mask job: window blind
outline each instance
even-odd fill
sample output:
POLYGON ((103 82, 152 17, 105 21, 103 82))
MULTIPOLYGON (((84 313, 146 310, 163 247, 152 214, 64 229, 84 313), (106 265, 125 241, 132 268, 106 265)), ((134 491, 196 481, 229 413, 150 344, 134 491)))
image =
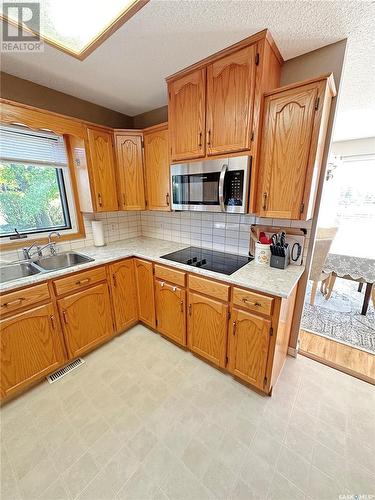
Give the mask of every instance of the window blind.
POLYGON ((19 126, 6 126, 2 125, 0 128, 0 160, 10 162, 36 164, 41 166, 62 167, 67 166, 67 158, 64 141, 63 137, 50 132, 36 131, 19 126))

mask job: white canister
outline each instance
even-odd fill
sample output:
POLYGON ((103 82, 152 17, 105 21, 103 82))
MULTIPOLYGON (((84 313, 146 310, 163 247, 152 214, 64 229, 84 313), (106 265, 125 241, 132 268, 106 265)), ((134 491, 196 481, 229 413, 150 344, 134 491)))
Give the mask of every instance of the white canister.
POLYGON ((93 220, 92 223, 92 228, 93 236, 94 246, 100 247, 101 246, 105 246, 104 228, 103 223, 101 220, 93 220))
POLYGON ((255 263, 265 265, 270 265, 271 253, 269 244, 264 244, 257 242, 255 244, 255 263))

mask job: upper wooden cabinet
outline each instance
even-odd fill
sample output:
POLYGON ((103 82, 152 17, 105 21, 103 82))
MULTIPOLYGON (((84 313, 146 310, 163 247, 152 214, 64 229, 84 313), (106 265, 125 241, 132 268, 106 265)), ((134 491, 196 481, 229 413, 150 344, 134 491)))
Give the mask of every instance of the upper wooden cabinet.
POLYGON ((145 205, 144 174, 143 169, 142 137, 142 132, 122 131, 117 130, 115 133, 116 155, 117 163, 117 178, 119 206, 121 210, 145 210, 145 205))
POLYGON ((152 127, 144 130, 144 148, 145 170, 147 208, 150 210, 162 210, 166 211, 170 210, 170 187, 168 139, 168 127, 165 123, 164 125, 152 127))
POLYGON ((329 113, 331 101, 335 93, 333 80, 331 76, 309 81, 303 84, 288 86, 266 94, 264 104, 264 111, 262 131, 257 200, 257 213, 264 217, 296 219, 307 219, 312 218, 329 113))
POLYGON ((88 147, 86 150, 88 159, 89 175, 91 187, 92 202, 94 211, 99 212, 115 211, 118 210, 118 205, 116 191, 115 166, 113 147, 113 137, 112 133, 104 129, 87 127, 87 135, 88 147))
POLYGON ((207 116, 206 121, 207 139, 207 155, 213 155, 250 149, 252 118, 254 99, 256 64, 256 46, 252 45, 220 59, 211 64, 207 68, 207 116))
POLYGON ((205 154, 205 113, 206 73, 206 68, 192 72, 170 83, 168 87, 169 102, 168 113, 168 119, 170 132, 171 150, 171 156, 174 161, 203 157, 205 154))
POLYGON ((192 159, 232 154, 244 151, 255 155, 260 115, 261 98, 264 92, 277 87, 279 83, 280 71, 283 60, 268 31, 264 30, 201 61, 167 78, 169 101, 169 128, 171 160, 175 162, 192 159))
POLYGON ((7 397, 58 368, 64 361, 65 357, 60 335, 58 322, 53 305, 49 303, 29 310, 6 319, 1 320, 1 398, 7 397))

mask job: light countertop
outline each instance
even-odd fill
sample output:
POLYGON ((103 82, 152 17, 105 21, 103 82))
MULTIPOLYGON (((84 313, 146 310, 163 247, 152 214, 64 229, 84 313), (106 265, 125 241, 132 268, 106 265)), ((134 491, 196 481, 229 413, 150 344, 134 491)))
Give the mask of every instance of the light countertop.
POLYGON ((187 247, 190 245, 146 237, 138 237, 119 241, 102 247, 87 247, 75 250, 96 260, 80 265, 51 272, 34 275, 6 282, 0 284, 0 291, 3 292, 55 278, 60 277, 95 266, 107 263, 132 256, 150 260, 193 273, 223 281, 231 284, 270 294, 284 298, 288 297, 304 271, 304 266, 296 266, 290 265, 284 270, 269 267, 257 264, 253 261, 247 264, 231 275, 227 275, 199 268, 162 259, 161 256, 187 247))

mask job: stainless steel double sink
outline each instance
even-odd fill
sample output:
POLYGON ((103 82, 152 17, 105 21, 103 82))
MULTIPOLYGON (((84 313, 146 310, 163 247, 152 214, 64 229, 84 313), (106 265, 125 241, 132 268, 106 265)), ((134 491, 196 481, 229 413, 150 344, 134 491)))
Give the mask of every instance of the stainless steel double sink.
POLYGON ((62 269, 67 268, 94 261, 94 259, 79 253, 73 252, 65 252, 58 254, 39 258, 36 260, 21 261, 16 263, 3 266, 0 271, 0 281, 1 283, 26 277, 42 273, 46 273, 62 269))

